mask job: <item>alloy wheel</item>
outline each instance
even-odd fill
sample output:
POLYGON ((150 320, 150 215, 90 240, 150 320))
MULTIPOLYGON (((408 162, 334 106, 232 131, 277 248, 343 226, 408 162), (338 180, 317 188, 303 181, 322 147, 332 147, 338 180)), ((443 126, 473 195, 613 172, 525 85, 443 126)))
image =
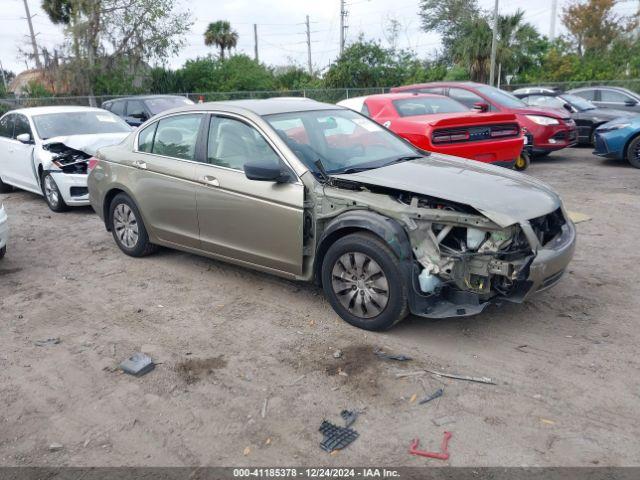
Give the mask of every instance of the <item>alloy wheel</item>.
POLYGON ((53 206, 54 208, 58 206, 60 197, 60 194, 56 184, 50 175, 47 175, 44 180, 44 185, 45 195, 49 204, 53 206))
POLYGON ((362 318, 372 318, 378 316, 385 308, 389 300, 389 287, 387 278, 378 263, 366 254, 358 252, 350 252, 344 254, 337 259, 332 269, 332 288, 341 304, 353 315, 362 318))
POLYGON ((139 237, 139 232, 138 223, 134 213, 130 207, 124 203, 120 203, 115 207, 113 215, 113 226, 119 240, 126 248, 133 249, 137 245, 139 237))

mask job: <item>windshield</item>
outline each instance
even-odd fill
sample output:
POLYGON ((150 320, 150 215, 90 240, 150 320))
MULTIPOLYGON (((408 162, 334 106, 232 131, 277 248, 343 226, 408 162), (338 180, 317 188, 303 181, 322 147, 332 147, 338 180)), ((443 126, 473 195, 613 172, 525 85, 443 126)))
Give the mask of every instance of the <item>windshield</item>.
POLYGON ((402 117, 406 117, 422 115, 449 113, 467 112, 470 110, 466 106, 452 99, 444 97, 417 97, 398 100, 394 100, 393 103, 398 113, 402 117))
POLYGON ((587 100, 576 95, 568 94, 564 94, 560 97, 580 111, 596 109, 597 108, 594 104, 587 100))
POLYGON ((512 108, 522 108, 526 107, 526 104, 511 94, 502 90, 498 89, 494 87, 484 85, 477 87, 478 91, 487 97, 493 102, 505 107, 512 108))
POLYGON ((150 112, 154 115, 173 108, 181 107, 187 105, 193 105, 194 102, 184 97, 162 97, 158 98, 151 98, 144 100, 150 112))
POLYGON ((133 129, 119 117, 107 111, 82 111, 58 113, 52 113, 32 116, 37 133, 42 140, 60 136, 66 136, 90 134, 103 134, 114 133, 129 132, 133 129))
POLYGON ((351 173, 355 171, 380 167, 400 160, 422 156, 419 151, 374 122, 352 111, 332 109, 327 110, 298 112, 268 115, 264 117, 297 156, 312 172, 319 173, 315 164, 319 159, 327 173, 351 173))

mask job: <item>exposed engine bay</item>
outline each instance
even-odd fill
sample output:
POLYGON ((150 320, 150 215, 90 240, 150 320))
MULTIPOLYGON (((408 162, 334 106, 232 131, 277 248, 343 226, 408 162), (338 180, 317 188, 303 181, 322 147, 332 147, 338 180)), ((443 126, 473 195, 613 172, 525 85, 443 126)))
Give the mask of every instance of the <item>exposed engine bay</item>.
MULTIPOLYGON (((473 294, 473 302, 481 303, 497 296, 517 296, 518 283, 528 278, 530 266, 536 256, 532 243, 518 223, 503 227, 492 221, 480 212, 470 206, 425 195, 339 179, 333 179, 322 187, 316 198, 322 199, 315 210, 319 228, 327 220, 349 210, 367 208, 399 221, 407 232, 413 253, 413 287, 418 295, 441 303, 440 298, 463 298, 459 302, 455 300, 449 304, 466 303, 470 300, 469 294, 473 294)), ((562 212, 560 208, 555 212, 529 221, 540 245, 544 245, 556 236, 565 222, 562 212)))
POLYGON ((71 148, 62 143, 55 143, 43 144, 43 149, 52 153, 51 163, 58 168, 64 173, 75 174, 87 174, 88 159, 92 156, 84 152, 71 148))

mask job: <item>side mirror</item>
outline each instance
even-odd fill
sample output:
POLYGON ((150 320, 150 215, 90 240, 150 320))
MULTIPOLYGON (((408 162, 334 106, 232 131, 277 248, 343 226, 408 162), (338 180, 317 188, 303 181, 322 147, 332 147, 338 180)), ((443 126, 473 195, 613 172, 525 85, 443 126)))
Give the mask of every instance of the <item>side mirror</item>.
POLYGON ((31 135, 28 133, 24 133, 17 136, 16 135, 16 140, 17 140, 24 144, 29 144, 33 143, 32 140, 31 135))
POLYGON ((473 109, 478 111, 481 112, 485 112, 489 111, 489 105, 486 103, 482 102, 478 102, 473 104, 473 109))
POLYGON ((575 112, 574 111, 573 107, 568 103, 564 103, 563 106, 564 109, 571 113, 575 112))
POLYGON ((279 183, 287 183, 290 179, 290 175, 282 169, 279 164, 270 162, 253 162, 244 164, 244 169, 245 175, 248 179, 258 181, 269 181, 279 183))
POLYGON ((638 102, 632 99, 631 99, 624 101, 624 105, 628 107, 632 107, 638 104, 638 102))

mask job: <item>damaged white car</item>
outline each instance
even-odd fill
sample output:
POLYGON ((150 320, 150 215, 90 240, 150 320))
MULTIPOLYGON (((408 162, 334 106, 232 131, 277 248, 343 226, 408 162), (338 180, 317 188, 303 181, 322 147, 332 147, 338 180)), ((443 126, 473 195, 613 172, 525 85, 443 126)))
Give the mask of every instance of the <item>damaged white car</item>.
POLYGON ((66 211, 68 207, 89 205, 87 182, 87 168, 89 160, 99 148, 120 143, 132 130, 122 119, 105 110, 86 107, 55 106, 27 108, 11 111, 0 118, 0 192, 8 192, 13 187, 43 195, 49 207, 56 212, 66 211))

